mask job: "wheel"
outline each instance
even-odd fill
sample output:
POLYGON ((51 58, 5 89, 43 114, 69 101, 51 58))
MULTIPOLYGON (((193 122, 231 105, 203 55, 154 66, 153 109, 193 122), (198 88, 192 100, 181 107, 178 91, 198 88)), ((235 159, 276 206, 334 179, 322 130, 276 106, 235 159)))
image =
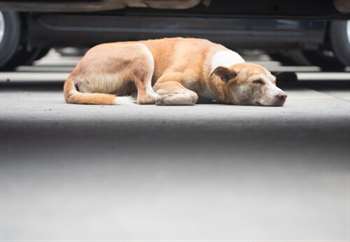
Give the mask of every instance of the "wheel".
POLYGON ((287 51, 269 54, 272 58, 280 62, 284 65, 301 66, 307 66, 311 65, 318 66, 324 71, 342 71, 345 69, 345 65, 336 57, 332 51, 320 50, 315 50, 311 51, 305 50, 290 50, 292 51, 287 51))
POLYGON ((22 32, 21 21, 20 17, 17 13, 9 11, 0 11, 0 70, 12 70, 21 65, 31 65, 34 61, 39 59, 46 55, 50 48, 34 48, 30 49, 30 50, 26 48, 26 39, 22 38, 23 33, 22 32))
POLYGON ((17 13, 6 11, 0 11, 0 70, 6 70, 11 69, 17 65, 15 60, 17 52, 20 47, 21 33, 21 28, 20 19, 17 13))
POLYGON ((277 52, 269 53, 270 57, 280 62, 284 65, 295 66, 301 66, 310 65, 310 62, 307 60, 302 51, 298 50, 286 50, 282 52, 282 51, 277 52))
POLYGON ((344 21, 338 20, 340 21, 333 21, 330 26, 329 36, 331 44, 331 46, 336 56, 344 65, 349 66, 350 66, 350 21, 342 20, 344 21))
POLYGON ((320 51, 303 51, 303 53, 307 60, 313 65, 319 66, 323 71, 344 71, 344 70, 346 66, 335 56, 334 52, 330 51, 322 50, 318 50, 320 51))
POLYGON ((34 62, 35 61, 40 59, 46 55, 48 53, 49 49, 43 48, 44 49, 38 48, 34 48, 30 50, 29 50, 22 48, 18 50, 13 59, 14 59, 15 63, 15 68, 16 66, 25 65, 32 65, 34 62))

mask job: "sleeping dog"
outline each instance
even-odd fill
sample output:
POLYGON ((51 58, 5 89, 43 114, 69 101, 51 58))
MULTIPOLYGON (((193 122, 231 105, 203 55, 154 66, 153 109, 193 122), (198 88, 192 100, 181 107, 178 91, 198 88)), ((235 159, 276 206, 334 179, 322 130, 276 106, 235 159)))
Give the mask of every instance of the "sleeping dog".
POLYGON ((64 87, 64 95, 67 103, 84 104, 95 104, 108 105, 124 103, 122 96, 136 95, 136 103, 141 104, 174 105, 192 105, 196 103, 199 97, 208 98, 224 104, 247 105, 282 106, 285 102, 288 95, 276 86, 276 77, 261 65, 246 62, 239 54, 219 44, 204 39, 188 38, 165 38, 154 40, 110 43, 98 45, 90 49, 76 66, 65 82, 64 87))

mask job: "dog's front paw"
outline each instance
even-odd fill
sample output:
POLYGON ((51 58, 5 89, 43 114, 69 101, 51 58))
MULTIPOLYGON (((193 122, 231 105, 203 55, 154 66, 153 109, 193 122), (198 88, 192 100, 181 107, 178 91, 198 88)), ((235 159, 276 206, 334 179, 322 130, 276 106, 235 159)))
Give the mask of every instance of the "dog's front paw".
POLYGON ((198 98, 198 95, 195 93, 174 93, 172 94, 168 94, 162 95, 158 98, 156 100, 156 105, 193 105, 197 102, 198 98))
POLYGON ((142 105, 151 104, 155 104, 157 99, 159 99, 159 95, 158 94, 156 95, 150 95, 138 96, 137 99, 137 104, 144 104, 142 105))

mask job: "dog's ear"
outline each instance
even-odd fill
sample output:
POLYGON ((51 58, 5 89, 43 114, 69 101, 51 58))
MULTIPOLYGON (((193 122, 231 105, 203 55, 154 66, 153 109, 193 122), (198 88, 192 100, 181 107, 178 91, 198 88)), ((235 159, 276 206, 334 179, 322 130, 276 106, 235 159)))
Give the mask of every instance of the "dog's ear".
POLYGON ((235 71, 231 70, 230 69, 225 67, 219 66, 213 71, 211 75, 215 75, 219 77, 219 78, 225 82, 227 82, 237 76, 237 73, 235 71))

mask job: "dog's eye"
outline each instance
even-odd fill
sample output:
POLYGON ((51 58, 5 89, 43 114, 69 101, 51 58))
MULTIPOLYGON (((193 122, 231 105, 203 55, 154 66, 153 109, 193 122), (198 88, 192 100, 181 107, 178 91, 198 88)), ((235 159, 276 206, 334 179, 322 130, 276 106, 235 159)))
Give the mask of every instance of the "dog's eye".
POLYGON ((264 84, 263 80, 259 79, 258 80, 254 80, 253 82, 254 84, 263 85, 264 84))

